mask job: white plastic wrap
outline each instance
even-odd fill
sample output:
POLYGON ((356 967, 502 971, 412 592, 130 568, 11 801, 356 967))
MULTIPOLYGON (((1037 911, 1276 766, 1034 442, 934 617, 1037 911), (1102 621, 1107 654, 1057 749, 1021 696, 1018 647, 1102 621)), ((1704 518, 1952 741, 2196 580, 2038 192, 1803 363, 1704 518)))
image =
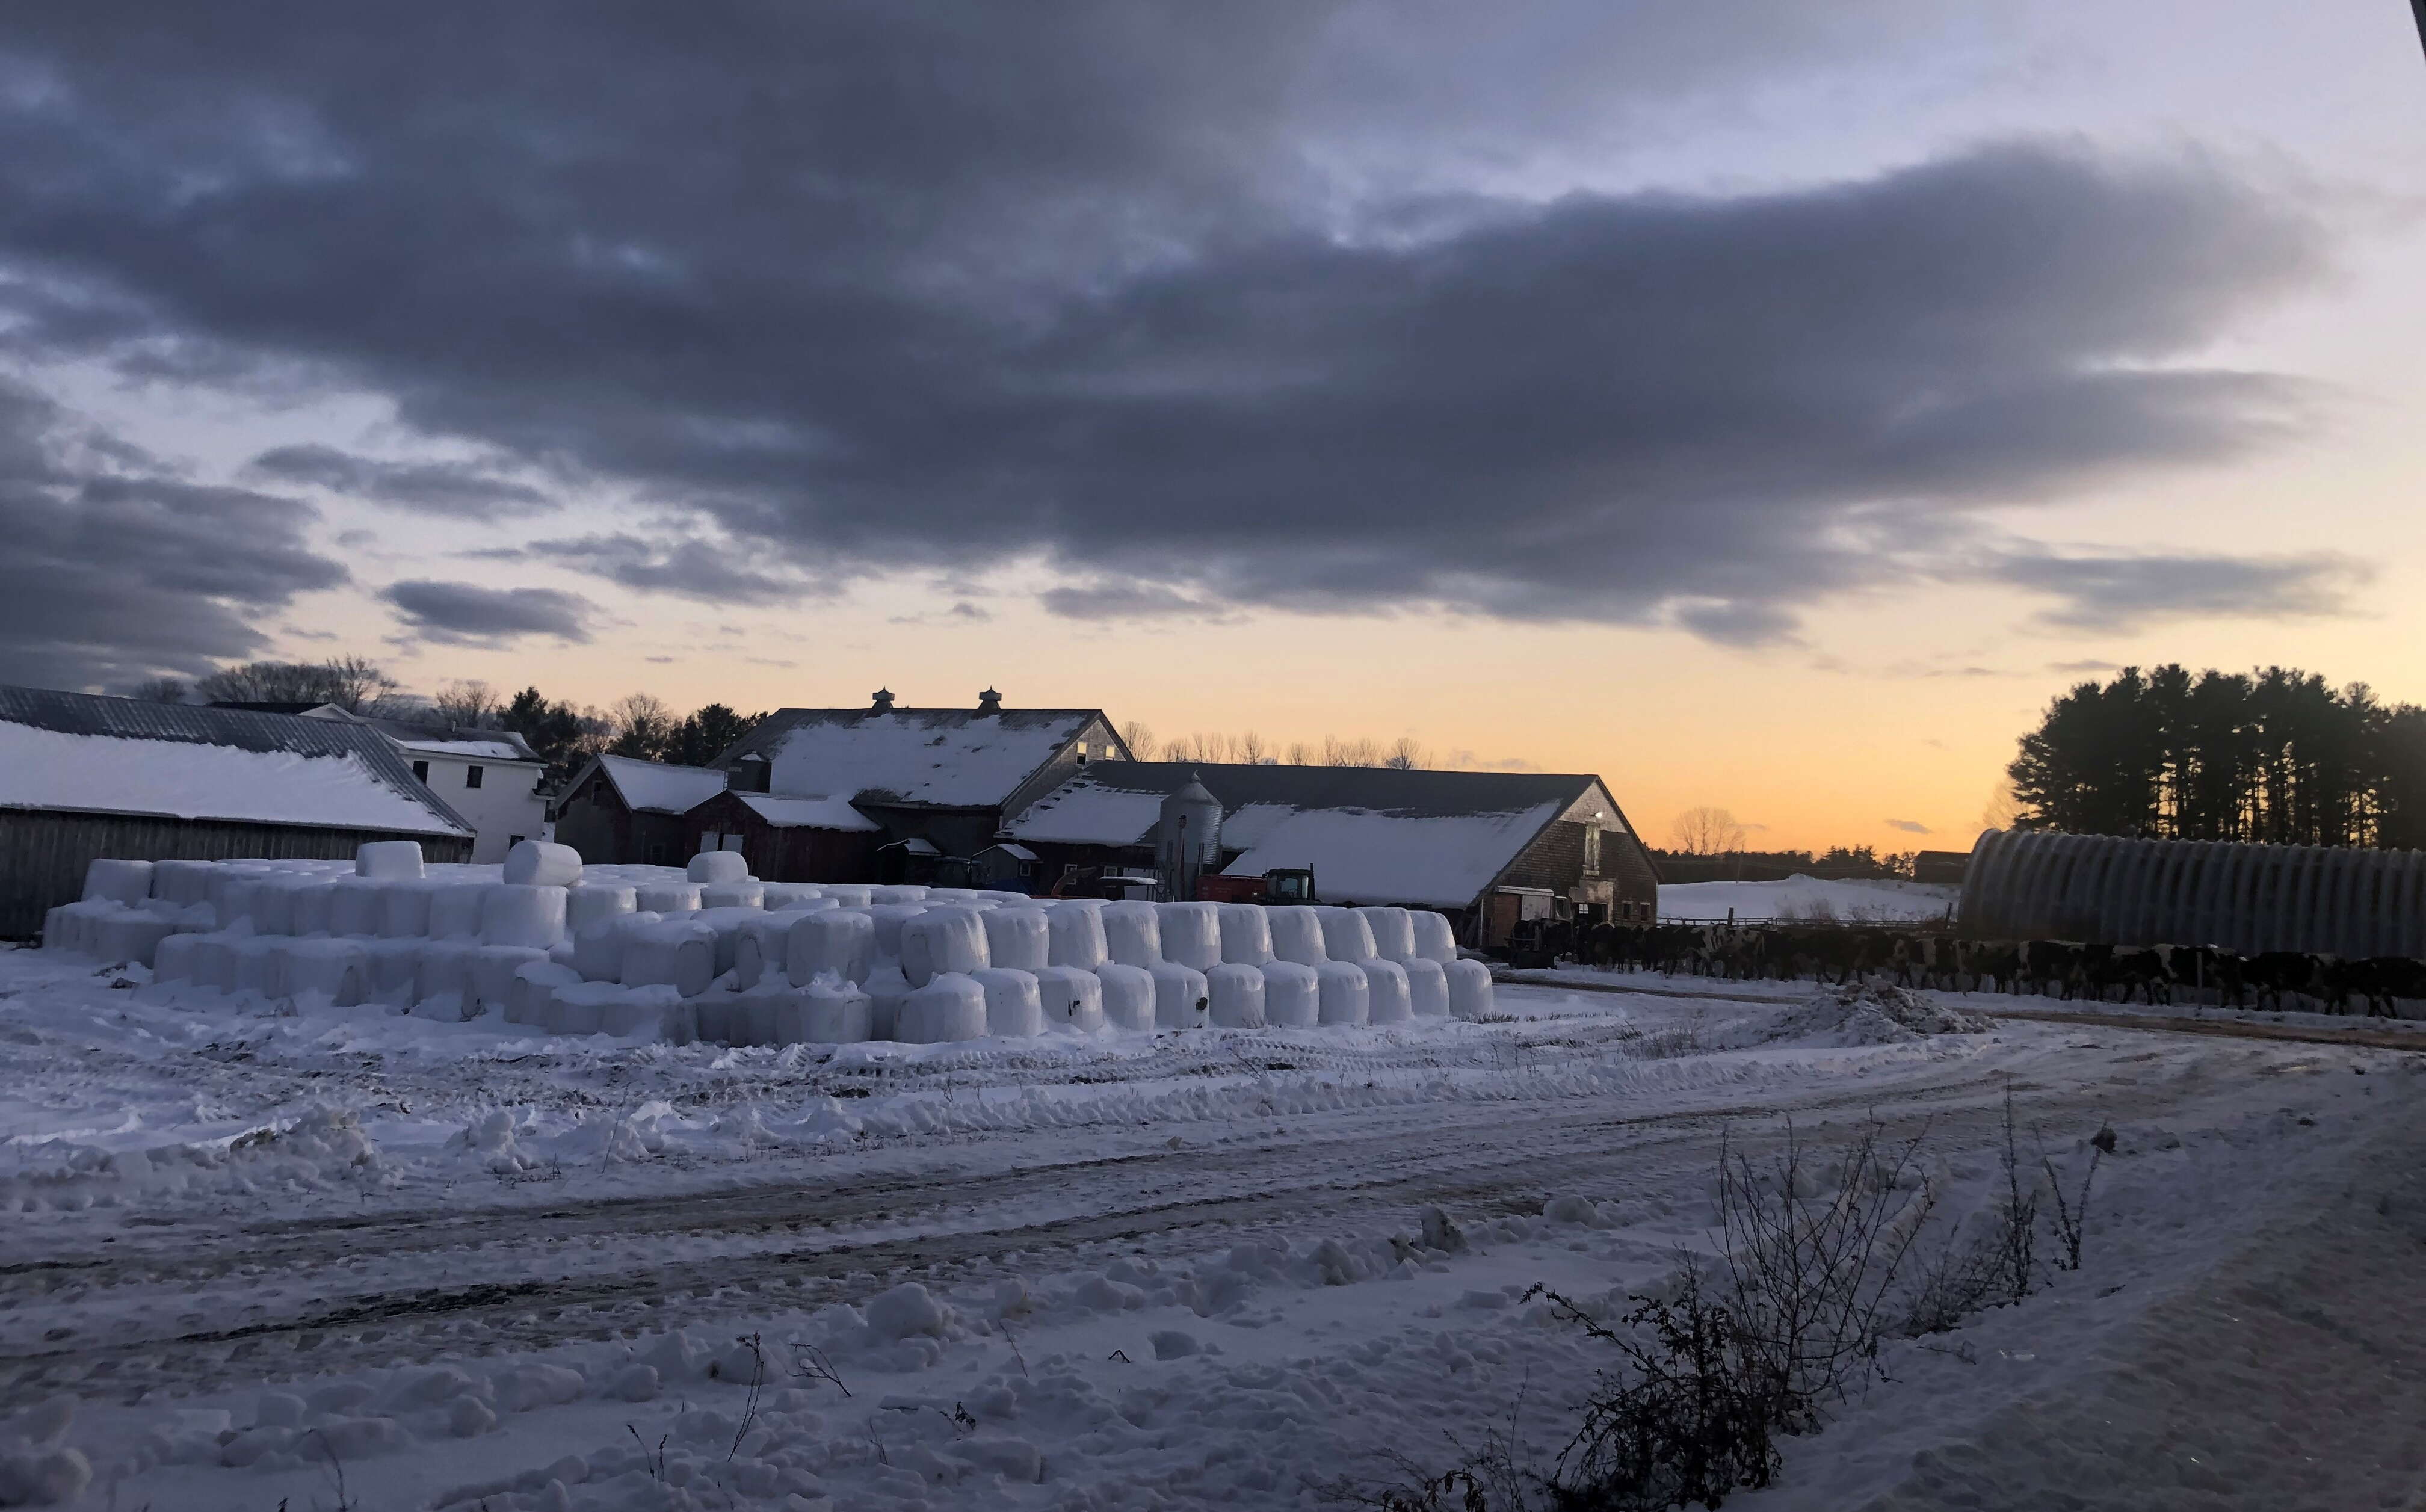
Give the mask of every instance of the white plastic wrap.
POLYGON ((511 846, 504 861, 501 879, 505 884, 569 887, 577 884, 583 876, 583 863, 579 852, 569 845, 526 839, 511 846))
POLYGON ((703 909, 736 908, 764 909, 765 884, 752 881, 702 884, 701 902, 703 909))
POLYGON ((905 976, 917 988, 938 974, 972 973, 990 964, 986 934, 979 912, 963 907, 934 907, 902 924, 899 957, 905 976))
POLYGON ((1002 890, 978 890, 975 895, 978 901, 989 902, 1002 908, 1021 908, 1032 906, 1035 900, 1030 894, 1002 890))
POLYGON ((1260 968, 1265 983, 1264 1005, 1266 1025, 1278 1028, 1312 1028, 1320 1022, 1318 968, 1275 958, 1260 968))
POLYGON ((1319 1022, 1325 1026, 1351 1026, 1365 1024, 1369 1017, 1369 985, 1366 973, 1355 964, 1344 961, 1333 961, 1317 968, 1319 1001, 1319 1022))
POLYGON ((574 938, 571 965, 585 981, 621 982, 623 953, 631 929, 659 922, 663 916, 653 912, 633 912, 609 915, 588 925, 574 938))
POLYGON ((1275 958, 1268 908, 1254 904, 1225 904, 1219 907, 1221 957, 1224 962, 1258 967, 1275 958))
POLYGON ((534 966, 553 967, 546 951, 522 946, 485 944, 475 946, 468 959, 469 993, 466 1001, 467 1018, 488 1008, 504 1008, 511 1003, 515 981, 522 969, 534 966))
POLYGON ((556 887, 500 884, 487 888, 481 897, 481 939, 486 944, 521 946, 544 950, 564 937, 567 904, 567 890, 556 887))
POLYGON ((569 933, 575 935, 600 920, 635 911, 638 907, 635 890, 628 885, 587 883, 567 889, 566 926, 569 933))
POLYGON ((470 970, 472 954, 479 947, 476 940, 423 940, 416 950, 413 1001, 417 1005, 449 994, 467 1006, 471 1003, 470 970))
POLYGON ((376 938, 360 941, 365 953, 372 997, 391 1005, 409 1006, 412 1003, 422 940, 376 938))
POLYGON ((1265 1026, 1265 978, 1260 966, 1222 962, 1205 973, 1209 998, 1209 1023, 1225 1028, 1259 1028, 1265 1026))
POLYGON ((1401 962, 1417 955, 1410 912, 1403 908, 1376 906, 1360 908, 1353 910, 1366 924, 1375 941, 1375 955, 1383 959, 1401 962))
POLYGON ((748 862, 740 852, 718 850, 699 853, 691 858, 686 869, 686 877, 691 882, 704 884, 734 883, 743 882, 749 878, 748 862))
POLYGON ((195 979, 198 955, 208 936, 202 934, 178 933, 164 939, 155 949, 154 964, 154 979, 159 982, 189 982, 195 979))
POLYGON ((1140 900, 1123 900, 1106 903, 1098 911, 1105 938, 1107 955, 1111 962, 1148 969, 1163 960, 1159 913, 1155 904, 1140 900))
POLYGON ((367 878, 341 877, 332 884, 329 931, 332 935, 358 938, 378 936, 383 909, 380 883, 367 878))
POLYGON ((1167 959, 1147 969, 1156 986, 1156 1024, 1158 1029, 1180 1030, 1205 1027, 1209 1009, 1209 990, 1206 973, 1167 959))
POLYGON ((1416 1018, 1436 1018, 1448 1016, 1450 1009, 1446 970, 1439 962, 1419 956, 1400 963, 1407 976, 1411 1013, 1416 1018))
POLYGON ((864 910, 827 909, 805 914, 791 925, 786 935, 786 975, 795 987, 811 986, 819 975, 831 973, 855 985, 866 983, 875 963, 875 930, 873 919, 864 910))
POLYGON ((98 858, 89 862, 81 896, 82 901, 113 901, 131 907, 146 902, 152 897, 153 862, 146 861, 98 858))
POLYGON ((909 993, 900 1007, 894 1038, 902 1042, 916 1044, 946 1043, 984 1037, 988 1031, 986 995, 982 986, 969 975, 955 973, 939 974, 909 993))
POLYGON ((1408 973, 1399 962, 1381 957, 1371 957, 1355 963, 1367 973, 1368 989, 1368 1022, 1377 1025, 1405 1022, 1413 1017, 1408 973))
POLYGON ((287 937, 237 936, 233 944, 233 980, 235 991, 254 993, 273 999, 283 995, 284 957, 280 948, 292 942, 287 937))
POLYGON ((687 882, 662 882, 638 885, 635 889, 636 909, 667 914, 698 910, 701 906, 701 889, 698 884, 687 882))
POLYGON ((332 914, 337 885, 333 880, 315 877, 295 891, 290 907, 290 930, 298 937, 332 934, 332 914))
POLYGON ((1361 961, 1378 956, 1371 931, 1364 918, 1355 910, 1337 907, 1317 907, 1315 911, 1320 923, 1326 955, 1333 961, 1361 961))
POLYGON ((679 1043, 688 1039, 689 1016, 677 991, 661 984, 639 988, 621 987, 613 984, 582 982, 552 988, 542 1012, 548 1033, 569 1036, 603 1034, 622 1037, 639 1036, 679 1043))
POLYGON ((438 884, 424 880, 407 880, 384 883, 380 890, 380 913, 378 932, 382 939, 412 939, 428 937, 431 899, 438 884))
POLYGON ((810 902, 818 902, 833 906, 824 896, 823 889, 816 884, 782 883, 761 883, 763 907, 770 911, 798 909, 810 902))
POLYGON ((671 985, 682 998, 695 997, 707 990, 715 977, 716 930, 704 924, 677 917, 632 927, 626 934, 622 962, 621 985, 629 987, 671 985))
POLYGON ((871 1000, 863 989, 836 976, 829 974, 794 992, 778 1009, 777 1033, 780 1043, 856 1044, 869 1039, 871 1033, 871 1000))
POLYGON ((357 846, 355 861, 355 875, 384 881, 418 879, 425 876, 424 859, 419 843, 414 841, 368 842, 357 846))
POLYGON ((906 921, 926 912, 926 906, 920 902, 895 904, 876 904, 867 909, 867 916, 874 922, 875 931, 874 950, 879 958, 899 961, 901 954, 901 930, 906 921))
POLYGON ((219 925, 223 929, 235 928, 239 921, 244 921, 248 928, 260 886, 261 877, 251 871, 223 867, 212 879, 210 900, 219 925))
POLYGON ((1431 910, 1410 910, 1410 921, 1416 955, 1444 966, 1459 958, 1453 929, 1447 916, 1431 910))
POLYGON ((1094 973, 1099 982, 1103 1018, 1111 1028, 1125 1031, 1150 1031, 1155 1028, 1156 987, 1152 973, 1145 968, 1108 963, 1094 973))
POLYGON ((579 984, 584 978, 571 969, 547 961, 525 963, 517 968, 509 985, 503 1017, 509 1023, 544 1027, 544 1006, 553 989, 579 984))
POLYGON ((287 995, 301 1001, 318 1000, 337 1008, 358 1006, 368 998, 370 988, 367 957, 360 941, 338 939, 294 939, 287 943, 285 968, 287 995))
POLYGON ((1108 955, 1104 923, 1100 909, 1072 902, 1063 902, 1048 913, 1048 964, 1091 973, 1107 962, 1108 955))
POLYGON ((1047 1027, 1092 1035, 1106 1023, 1104 986, 1095 972, 1076 967, 1054 964, 1036 973, 1041 1002, 1047 1027))
POLYGON ((913 989, 895 961, 878 963, 862 985, 870 999, 870 1038, 881 1040, 897 1040, 899 1010, 913 989))
POLYGON ((930 890, 922 885, 879 885, 868 889, 870 905, 896 906, 924 905, 930 890))
POLYGON ((469 938, 477 936, 481 927, 482 899, 490 884, 476 882, 452 882, 434 885, 429 897, 428 934, 434 939, 469 938))
POLYGON ((1460 959, 1446 966, 1450 1009, 1454 1017, 1470 1021, 1479 1021, 1493 1013, 1495 1005, 1494 987, 1488 967, 1479 960, 1460 959))
POLYGON ((1313 967, 1319 967, 1331 958, 1324 946, 1321 924, 1315 908, 1300 905, 1267 908, 1271 946, 1275 958, 1313 967))
POLYGON ((834 901, 838 907, 852 909, 867 909, 873 902, 873 889, 867 886, 846 884, 823 884, 824 894, 834 901))
POLYGON ((238 937, 221 931, 192 937, 197 942, 194 952, 191 980, 196 986, 224 991, 233 990, 235 977, 235 947, 238 937))
POLYGON ((720 977, 736 968, 739 943, 744 929, 764 921, 764 909, 744 906, 729 906, 716 909, 704 909, 687 917, 709 927, 715 932, 715 973, 720 977))
POLYGON ((1034 973, 1050 964, 1048 918, 1043 909, 1021 906, 992 909, 979 915, 986 934, 989 961, 995 966, 1034 973))
POLYGON ((178 932, 175 918, 136 909, 122 909, 95 922, 93 957, 105 963, 125 962, 150 967, 154 964, 159 944, 178 932))
POLYGON ((789 930, 804 914, 793 911, 770 912, 756 910, 753 918, 744 923, 736 941, 735 970, 737 987, 746 991, 755 987, 770 973, 781 978, 786 974, 789 930))
POLYGON ((151 882, 153 896, 185 906, 209 901, 208 882, 214 868, 213 862, 188 860, 168 860, 154 862, 151 882))
POLYGON ((983 989, 988 1035, 995 1037, 1027 1037, 1042 1034, 1045 1027, 1039 983, 1035 974, 1027 971, 985 966, 967 973, 983 989))
POLYGON ((1219 906, 1208 901, 1167 902, 1156 906, 1162 939, 1163 958, 1203 972, 1222 962, 1221 935, 1219 906))

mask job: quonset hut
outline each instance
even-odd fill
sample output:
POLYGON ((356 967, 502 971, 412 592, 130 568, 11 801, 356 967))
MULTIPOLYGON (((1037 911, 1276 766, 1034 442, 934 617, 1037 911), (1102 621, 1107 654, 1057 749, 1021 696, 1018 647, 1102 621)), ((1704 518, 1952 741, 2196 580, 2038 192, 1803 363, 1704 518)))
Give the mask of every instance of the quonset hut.
POLYGON ((2335 955, 2347 958, 2426 956, 2426 852, 2154 840, 1990 829, 1974 845, 1960 907, 1960 928, 1974 939, 2062 940, 2128 946, 2173 945, 2216 946, 2246 957, 2275 951, 2335 955))
POLYGON ((367 841, 416 840, 431 861, 468 861, 474 828, 416 778, 389 738, 360 723, 0 685, 0 938, 31 937, 50 908, 79 897, 89 864, 97 858, 209 861, 239 857, 347 859, 367 841))

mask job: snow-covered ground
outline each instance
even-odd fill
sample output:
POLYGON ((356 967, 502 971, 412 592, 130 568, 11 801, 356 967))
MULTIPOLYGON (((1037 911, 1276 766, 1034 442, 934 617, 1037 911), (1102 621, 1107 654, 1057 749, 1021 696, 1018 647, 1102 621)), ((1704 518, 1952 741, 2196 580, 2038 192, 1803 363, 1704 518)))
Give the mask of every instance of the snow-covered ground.
POLYGON ((2426 1057, 2399 1052, 2005 1021, 1983 1033, 1917 1034, 1890 1013, 1801 986, 1639 978, 1640 993, 1502 986, 1497 1021, 813 1049, 646 1045, 352 1008, 292 1014, 20 951, 0 960, 0 1503, 46 1479, 76 1507, 241 1512, 349 1504, 362 1509, 1321 1506, 1323 1487, 1403 1478, 1393 1456, 1443 1465, 1495 1428, 1550 1460, 1609 1353, 1520 1295, 1538 1281, 1598 1307, 1666 1282, 1678 1247, 1707 1249, 1720 1133, 1761 1159, 1794 1127, 1814 1149, 1833 1149, 1868 1120, 1925 1140, 1925 1166, 1950 1212, 1989 1201, 2009 1089, 2027 1150, 2076 1172, 2102 1124, 2119 1136, 2099 1174, 2083 1265, 1951 1332, 1889 1345, 1888 1374, 1787 1449, 1780 1484, 1728 1503, 1741 1508, 2408 1505, 2426 1493, 2418 1442, 2426 1308, 2410 1278, 2426 1225, 2426 1057))
POLYGON ((1723 922, 1731 916, 1740 921, 1807 920, 1904 922, 1944 919, 1958 902, 1960 887, 1896 880, 1820 879, 1798 874, 1782 881, 1709 882, 1660 886, 1658 898, 1658 918, 1664 922, 1723 922))

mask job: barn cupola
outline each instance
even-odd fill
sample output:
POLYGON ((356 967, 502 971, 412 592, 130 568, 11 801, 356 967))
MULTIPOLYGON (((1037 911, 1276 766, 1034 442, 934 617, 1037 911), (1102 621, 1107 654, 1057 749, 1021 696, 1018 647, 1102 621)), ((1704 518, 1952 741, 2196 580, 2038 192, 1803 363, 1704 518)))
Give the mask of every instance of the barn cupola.
POLYGON ((872 697, 871 708, 873 712, 889 713, 894 708, 895 697, 887 688, 879 688, 872 697))
POLYGON ((979 693, 977 713, 981 716, 1001 714, 1001 695, 995 688, 989 687, 979 693))

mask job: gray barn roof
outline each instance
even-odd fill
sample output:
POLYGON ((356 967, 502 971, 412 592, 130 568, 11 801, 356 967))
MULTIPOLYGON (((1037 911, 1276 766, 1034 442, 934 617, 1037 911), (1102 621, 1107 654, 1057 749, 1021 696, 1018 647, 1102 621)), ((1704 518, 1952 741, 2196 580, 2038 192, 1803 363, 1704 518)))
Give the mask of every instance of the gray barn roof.
MULTIPOLYGON (((317 810, 310 814, 284 818, 273 812, 213 813, 206 787, 195 812, 178 812, 131 791, 122 809, 113 802, 46 802, 39 774, 29 762, 0 764, 0 807, 79 809, 91 812, 166 812, 182 817, 224 817, 333 828, 356 828, 468 836, 474 828, 415 778, 396 746, 366 724, 208 706, 171 704, 0 684, 0 725, 104 742, 145 742, 158 745, 161 766, 173 766, 181 758, 176 747, 204 747, 277 757, 355 759, 361 764, 362 824, 348 823, 343 786, 320 783, 312 795, 317 810)), ((267 809, 276 809, 276 778, 267 780, 267 809)), ((247 805, 264 808, 260 789, 248 787, 247 805)), ((293 764, 263 764, 263 771, 293 770, 293 764)), ((196 797, 190 780, 182 797, 196 797)))
POLYGON ((855 798, 880 791, 891 796, 876 801, 938 807, 988 808, 1004 804, 1094 721, 1109 722, 1095 709, 885 708, 823 709, 785 708, 771 713, 713 763, 721 769, 752 755, 770 762, 773 794, 855 798))

